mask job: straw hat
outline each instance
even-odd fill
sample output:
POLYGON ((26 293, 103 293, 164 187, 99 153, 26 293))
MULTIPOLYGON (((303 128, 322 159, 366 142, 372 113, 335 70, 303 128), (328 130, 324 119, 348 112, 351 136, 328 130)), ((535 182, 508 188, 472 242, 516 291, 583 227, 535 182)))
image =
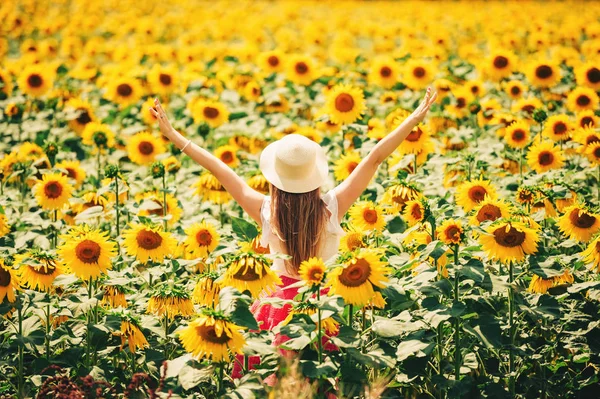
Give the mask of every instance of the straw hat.
POLYGON ((292 193, 304 193, 317 189, 326 183, 328 175, 328 165, 326 155, 321 146, 304 136, 297 134, 290 134, 270 144, 262 151, 259 163, 260 169, 267 180, 276 187, 281 190, 292 193))

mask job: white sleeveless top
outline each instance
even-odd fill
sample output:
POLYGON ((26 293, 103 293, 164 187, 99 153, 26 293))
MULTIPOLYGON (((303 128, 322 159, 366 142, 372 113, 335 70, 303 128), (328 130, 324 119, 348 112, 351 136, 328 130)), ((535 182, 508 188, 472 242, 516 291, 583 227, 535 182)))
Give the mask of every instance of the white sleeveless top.
MULTIPOLYGON (((333 189, 321 197, 331 215, 327 223, 326 230, 323 237, 323 243, 321 247, 321 251, 318 255, 325 261, 338 254, 341 237, 346 234, 337 221, 338 209, 337 199, 333 189)), ((262 237, 261 235, 260 245, 265 247, 269 244, 270 254, 282 254, 286 253, 282 249, 282 244, 278 237, 273 233, 270 227, 270 208, 271 200, 270 196, 265 196, 261 208, 262 237)), ((271 267, 278 275, 284 275, 292 278, 299 279, 299 276, 290 274, 286 269, 284 259, 279 258, 275 258, 271 267)))

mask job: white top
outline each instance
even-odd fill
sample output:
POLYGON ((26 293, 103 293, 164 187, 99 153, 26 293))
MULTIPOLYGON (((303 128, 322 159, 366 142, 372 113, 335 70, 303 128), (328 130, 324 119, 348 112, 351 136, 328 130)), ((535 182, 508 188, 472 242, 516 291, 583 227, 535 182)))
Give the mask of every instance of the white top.
MULTIPOLYGON (((328 210, 331 214, 327 224, 322 246, 321 251, 318 255, 325 261, 338 254, 341 237, 346 234, 337 221, 338 209, 338 205, 336 196, 333 190, 331 190, 321 197, 325 203, 328 210)), ((265 247, 269 244, 270 254, 282 254, 286 253, 282 249, 282 242, 272 231, 270 227, 270 206, 271 200, 270 196, 265 196, 261 208, 262 237, 261 235, 260 245, 265 247)), ((297 279, 300 276, 289 274, 286 269, 284 259, 280 258, 275 258, 271 267, 277 274, 297 279)))

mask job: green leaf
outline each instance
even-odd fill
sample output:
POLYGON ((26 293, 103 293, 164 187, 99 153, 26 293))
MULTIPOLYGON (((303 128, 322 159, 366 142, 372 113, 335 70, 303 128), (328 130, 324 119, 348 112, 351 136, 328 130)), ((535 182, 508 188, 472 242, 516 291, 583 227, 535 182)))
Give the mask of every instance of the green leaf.
POLYGON ((434 343, 429 343, 418 340, 408 340, 400 343, 397 349, 396 354, 398 361, 402 361, 411 356, 421 357, 425 356, 430 353, 433 349, 435 345, 434 343))
POLYGON ((219 308, 223 311, 225 315, 229 316, 235 324, 255 330, 259 328, 256 320, 249 309, 253 300, 250 296, 241 293, 232 287, 223 287, 219 294, 219 308))
POLYGON ((242 111, 243 112, 234 112, 229 114, 229 121, 231 121, 243 118, 249 115, 247 113, 242 111))
POLYGON ((250 242, 256 237, 258 236, 258 230, 254 224, 249 222, 244 219, 231 216, 232 223, 232 227, 234 232, 241 240, 250 242))

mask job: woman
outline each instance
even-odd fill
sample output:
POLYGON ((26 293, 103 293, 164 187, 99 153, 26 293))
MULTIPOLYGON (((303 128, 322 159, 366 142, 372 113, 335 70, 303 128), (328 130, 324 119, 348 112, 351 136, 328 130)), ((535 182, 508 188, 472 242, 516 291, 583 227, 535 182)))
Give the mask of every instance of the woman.
MULTIPOLYGON (((292 300, 298 291, 297 287, 285 289, 299 280, 298 270, 301 262, 315 256, 326 260, 337 254, 341 236, 345 233, 339 226, 343 216, 364 191, 380 165, 401 143, 418 123, 422 121, 438 95, 428 88, 424 99, 415 111, 399 126, 376 144, 370 152, 344 181, 324 195, 320 196, 320 187, 326 183, 329 171, 326 154, 320 145, 301 135, 291 134, 267 146, 262 152, 260 158, 260 169, 270 185, 270 196, 266 196, 254 190, 228 166, 210 153, 186 139, 172 127, 159 101, 155 98, 155 106, 149 110, 158 120, 161 132, 179 148, 202 166, 210 171, 256 223, 262 228, 261 245, 270 248, 271 253, 281 253, 289 255, 287 259, 280 257, 274 260, 272 269, 278 273, 284 284, 272 296, 292 300)), ((261 306, 258 300, 251 308, 262 329, 271 329, 287 317, 291 307, 277 308, 269 306, 261 306)), ((283 341, 279 336, 275 344, 283 341)), ((251 358, 251 365, 257 361, 251 358)))

